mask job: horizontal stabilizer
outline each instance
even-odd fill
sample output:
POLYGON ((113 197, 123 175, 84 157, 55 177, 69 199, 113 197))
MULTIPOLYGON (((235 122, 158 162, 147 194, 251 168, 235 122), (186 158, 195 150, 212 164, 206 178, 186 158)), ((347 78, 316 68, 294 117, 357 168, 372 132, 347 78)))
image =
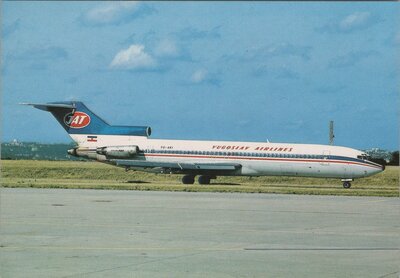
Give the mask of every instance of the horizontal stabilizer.
POLYGON ((19 103, 22 105, 27 105, 32 106, 36 108, 41 110, 48 111, 52 108, 59 108, 70 109, 74 109, 75 107, 75 106, 71 104, 67 104, 47 103, 43 104, 31 103, 19 103))

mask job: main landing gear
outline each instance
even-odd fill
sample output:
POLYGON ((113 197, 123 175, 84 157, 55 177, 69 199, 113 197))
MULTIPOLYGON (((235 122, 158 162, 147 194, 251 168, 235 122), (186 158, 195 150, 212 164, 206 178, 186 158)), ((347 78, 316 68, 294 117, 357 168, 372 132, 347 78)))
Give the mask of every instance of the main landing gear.
POLYGON ((185 184, 193 184, 195 180, 195 176, 191 175, 186 175, 182 177, 182 183, 185 184))
MULTIPOLYGON (((211 179, 215 179, 216 178, 215 176, 201 175, 198 178, 199 185, 200 184, 210 184, 211 179)), ((195 176, 193 175, 185 175, 184 177, 183 175, 182 182, 184 184, 193 184, 195 180, 195 176)))
POLYGON ((210 184, 211 177, 209 176, 202 175, 200 176, 199 176, 198 180, 199 184, 210 184))

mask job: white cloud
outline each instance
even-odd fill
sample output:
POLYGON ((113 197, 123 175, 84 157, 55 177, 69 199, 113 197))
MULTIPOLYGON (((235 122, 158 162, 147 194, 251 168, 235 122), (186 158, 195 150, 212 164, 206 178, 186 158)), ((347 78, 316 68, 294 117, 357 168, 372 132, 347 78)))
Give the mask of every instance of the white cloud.
POLYGON ((220 26, 217 26, 210 30, 202 30, 198 29, 195 27, 187 27, 178 32, 174 33, 175 36, 181 40, 186 40, 207 39, 217 39, 221 38, 220 31, 220 26))
POLYGON ((213 74, 204 69, 198 69, 192 74, 190 80, 192 84, 206 84, 210 85, 219 86, 221 85, 221 81, 215 73, 213 74))
POLYGON ((252 61, 259 63, 260 60, 268 60, 272 58, 281 57, 286 57, 290 58, 294 57, 298 57, 306 61, 310 59, 311 55, 312 47, 308 46, 294 45, 290 43, 280 43, 278 44, 272 44, 261 47, 255 47, 239 52, 234 52, 230 54, 227 54, 222 57, 224 61, 234 60, 251 62, 252 61))
POLYGON ((380 55, 377 51, 373 50, 363 50, 361 51, 352 51, 348 53, 345 55, 337 57, 331 60, 330 64, 329 62, 329 67, 331 68, 350 67, 355 65, 361 61, 372 56, 380 55))
POLYGON ((120 50, 115 56, 109 66, 114 69, 156 71, 163 72, 170 69, 176 62, 183 61, 191 61, 191 56, 184 48, 180 47, 173 39, 167 38, 152 43, 146 44, 146 50, 144 44, 131 44, 128 48, 120 50))
POLYGON ((171 38, 165 38, 160 40, 153 43, 152 53, 158 58, 164 62, 181 61, 191 61, 193 60, 189 51, 187 47, 184 45, 171 38))
POLYGON ((361 27, 367 23, 371 16, 372 15, 368 12, 356 12, 352 14, 351 14, 346 17, 339 23, 339 27, 344 30, 361 27))
POLYGON ((331 22, 321 27, 316 29, 318 31, 330 33, 347 33, 355 31, 360 30, 366 29, 382 21, 382 20, 379 16, 373 15, 369 12, 355 12, 348 15, 344 18, 335 22, 331 22))
POLYGON ((155 68, 157 64, 155 60, 152 56, 145 52, 145 45, 133 44, 126 49, 122 50, 116 54, 113 60, 110 65, 111 68, 124 69, 130 70, 149 69, 155 68))
POLYGON ((269 64, 265 64, 255 68, 252 72, 252 74, 257 77, 269 77, 286 79, 290 79, 294 80, 299 78, 299 74, 290 67, 289 67, 285 65, 274 66, 269 64))
POLYGON ((154 10, 147 5, 137 1, 132 1, 130 2, 115 2, 104 4, 90 10, 84 14, 82 19, 85 24, 90 25, 113 25, 124 23, 144 15, 149 14, 154 10))
POLYGON ((180 50, 174 41, 170 39, 164 39, 156 46, 154 52, 156 56, 163 57, 178 57, 180 54, 180 50))
POLYGON ((194 83, 200 83, 206 80, 208 73, 207 71, 203 69, 199 69, 193 73, 191 77, 191 81, 194 83))

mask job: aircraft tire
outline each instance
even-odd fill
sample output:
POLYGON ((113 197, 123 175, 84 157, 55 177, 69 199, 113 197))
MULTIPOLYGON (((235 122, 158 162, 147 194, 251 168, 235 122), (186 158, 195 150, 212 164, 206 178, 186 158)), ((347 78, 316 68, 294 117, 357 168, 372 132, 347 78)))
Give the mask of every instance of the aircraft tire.
POLYGON ((195 178, 195 176, 190 175, 186 175, 182 177, 182 183, 185 184, 194 184, 195 178))
POLYGON ((345 189, 349 189, 351 187, 351 183, 347 181, 345 181, 344 183, 343 181, 343 186, 345 189))
POLYGON ((202 175, 200 176, 199 176, 198 180, 199 184, 210 184, 211 177, 209 176, 202 175))

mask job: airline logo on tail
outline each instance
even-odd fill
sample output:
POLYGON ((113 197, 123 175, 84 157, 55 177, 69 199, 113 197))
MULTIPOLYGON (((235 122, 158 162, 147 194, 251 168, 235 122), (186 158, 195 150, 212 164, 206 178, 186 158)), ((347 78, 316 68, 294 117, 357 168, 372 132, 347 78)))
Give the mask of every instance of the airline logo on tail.
POLYGON ((89 125, 91 120, 89 115, 83 112, 77 111, 69 113, 64 116, 64 124, 71 128, 75 128, 78 129, 83 128, 89 125))

